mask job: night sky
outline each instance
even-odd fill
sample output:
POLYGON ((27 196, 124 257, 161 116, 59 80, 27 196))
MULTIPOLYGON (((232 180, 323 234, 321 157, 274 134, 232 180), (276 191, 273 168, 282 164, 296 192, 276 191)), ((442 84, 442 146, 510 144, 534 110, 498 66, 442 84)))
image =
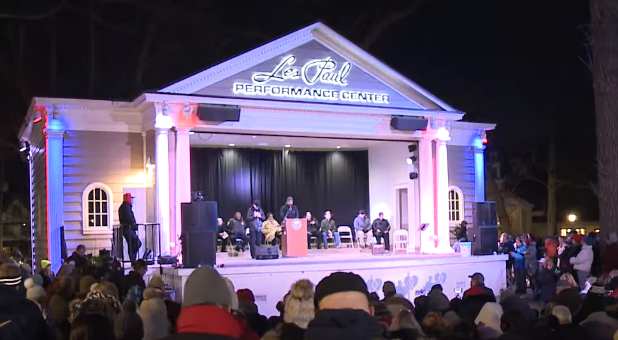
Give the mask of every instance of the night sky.
MULTIPOLYGON (((596 199, 588 185, 596 181, 594 117, 588 45, 589 22, 587 1, 435 1, 285 1, 178 1, 144 0, 42 1, 4 0, 0 6, 0 108, 5 123, 0 126, 0 148, 10 193, 27 199, 26 169, 17 154, 17 131, 32 96, 49 96, 112 99, 132 99, 145 90, 156 89, 317 21, 323 22, 453 106, 467 113, 464 120, 498 123, 498 129, 490 135, 488 153, 500 159, 504 173, 510 178, 517 178, 511 164, 516 160, 531 165, 533 177, 543 180, 549 131, 556 131, 558 177, 566 183, 558 193, 558 221, 570 210, 576 210, 584 221, 597 219, 596 199), (95 86, 89 94, 90 42, 90 18, 94 18, 95 86), (54 26, 56 30, 56 83, 51 82, 50 71, 54 26), (144 61, 143 78, 136 80, 137 60, 144 61), (381 32, 374 40, 368 38, 374 32, 381 32), (6 15, 23 16, 19 20, 6 15)), ((523 181, 515 192, 533 203, 536 209, 544 209, 546 202, 544 187, 533 181, 523 181)))

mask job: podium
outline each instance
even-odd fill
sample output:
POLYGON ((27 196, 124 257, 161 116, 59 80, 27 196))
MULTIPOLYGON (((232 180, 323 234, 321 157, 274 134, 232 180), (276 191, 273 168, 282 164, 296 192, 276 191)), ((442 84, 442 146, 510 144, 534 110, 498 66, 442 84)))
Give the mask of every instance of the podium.
POLYGON ((282 238, 282 248, 283 256, 288 257, 300 257, 307 256, 308 252, 307 247, 307 220, 303 218, 301 219, 285 219, 285 229, 282 238))

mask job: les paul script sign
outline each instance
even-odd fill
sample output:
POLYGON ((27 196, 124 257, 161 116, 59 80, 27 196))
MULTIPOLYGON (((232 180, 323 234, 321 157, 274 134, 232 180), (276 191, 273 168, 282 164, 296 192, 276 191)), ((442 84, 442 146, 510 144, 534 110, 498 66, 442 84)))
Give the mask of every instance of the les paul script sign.
POLYGON ((335 59, 329 56, 319 59, 312 59, 307 61, 301 66, 297 65, 297 57, 293 55, 286 55, 269 71, 252 72, 251 83, 242 81, 234 82, 232 90, 235 95, 277 97, 282 97, 296 99, 303 99, 337 102, 347 102, 365 104, 389 104, 389 94, 371 91, 346 89, 349 85, 348 79, 353 66, 348 62, 344 62, 339 65, 335 59))

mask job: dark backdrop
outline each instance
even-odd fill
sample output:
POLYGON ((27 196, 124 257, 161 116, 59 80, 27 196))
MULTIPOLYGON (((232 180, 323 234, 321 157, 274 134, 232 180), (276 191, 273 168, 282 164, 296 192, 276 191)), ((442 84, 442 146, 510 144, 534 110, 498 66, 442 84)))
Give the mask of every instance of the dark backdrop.
POLYGON ((301 212, 310 211, 317 217, 322 217, 324 209, 332 209, 334 218, 338 224, 350 225, 358 209, 368 209, 368 160, 366 151, 320 152, 296 151, 283 152, 277 150, 238 149, 191 148, 191 185, 193 191, 199 190, 204 192, 208 200, 219 201, 219 215, 226 221, 237 209, 244 215, 252 200, 260 199, 265 212, 274 212, 277 219, 278 211, 288 195, 292 195, 301 212))

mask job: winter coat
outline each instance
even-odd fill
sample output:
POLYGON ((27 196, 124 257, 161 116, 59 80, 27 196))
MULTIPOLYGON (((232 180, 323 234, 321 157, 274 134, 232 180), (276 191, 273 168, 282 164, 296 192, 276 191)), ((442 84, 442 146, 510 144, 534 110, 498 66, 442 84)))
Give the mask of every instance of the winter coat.
POLYGON ((295 324, 291 323, 280 323, 273 329, 267 332, 260 340, 304 340, 304 335, 306 330, 299 327, 295 324))
POLYGON ((231 235, 242 234, 244 235, 245 231, 245 225, 244 221, 235 219, 236 218, 231 218, 227 223, 226 227, 224 229, 227 233, 231 235))
POLYGON ((267 243, 271 243, 275 238, 277 233, 281 231, 281 227, 277 221, 273 219, 272 220, 268 219, 262 224, 262 232, 264 235, 265 240, 267 243))
POLYGON ((139 308, 138 313, 143 321, 144 335, 143 340, 156 340, 164 337, 170 334, 170 325, 168 320, 166 304, 163 299, 163 292, 156 288, 146 288, 143 294, 144 298, 139 308))
POLYGON ((181 313, 177 321, 177 333, 164 338, 161 340, 203 340, 207 339, 220 340, 229 340, 233 339, 250 340, 255 340, 259 339, 256 334, 249 330, 228 311, 219 307, 211 305, 195 305, 182 308, 181 313))
POLYGON ((593 253, 592 246, 583 243, 581 250, 575 257, 571 257, 569 261, 573 266, 576 271, 590 272, 594 256, 593 253))
POLYGON ((339 310, 322 310, 317 313, 315 318, 311 321, 305 334, 305 339, 310 340, 329 340, 352 339, 359 340, 384 339, 383 335, 384 330, 373 317, 366 312, 361 310, 345 309, 339 310))
POLYGON ((137 226, 133 211, 132 210, 132 205, 126 202, 123 202, 119 208, 118 213, 119 217, 119 221, 122 226, 126 226, 130 227, 134 230, 136 231, 137 230, 137 226))
POLYGON ((336 224, 335 220, 331 218, 330 220, 324 219, 321 221, 320 226, 320 231, 322 232, 326 232, 330 231, 332 232, 336 231, 336 224))
POLYGON ((40 310, 33 302, 28 300, 14 288, 8 287, 0 284, 0 339, 18 339, 22 340, 31 339, 52 339, 51 332, 47 326, 40 310))
POLYGON ((310 221, 308 218, 307 223, 307 229, 309 233, 315 233, 320 231, 320 226, 318 222, 315 218, 311 218, 310 221))
POLYGON ((527 250, 527 246, 526 245, 522 243, 521 245, 517 246, 515 246, 515 250, 510 253, 511 256, 513 260, 514 268, 517 269, 521 270, 525 270, 526 266, 525 257, 524 253, 525 254, 527 250))
POLYGON ((372 230, 374 235, 379 235, 383 233, 388 233, 390 230, 390 223, 385 219, 375 219, 372 224, 372 230))
POLYGON ((545 268, 540 268, 537 274, 537 286, 539 290, 539 299, 543 302, 547 302, 554 296, 556 292, 556 288, 559 276, 559 273, 553 270, 549 270, 545 268))
POLYGON ((527 247, 527 249, 524 255, 525 259, 525 264, 528 275, 533 276, 536 274, 538 268, 537 249, 536 242, 531 242, 527 247))
POLYGON ((282 224, 284 220, 288 218, 293 218, 291 219, 298 218, 300 216, 298 208, 296 205, 289 206, 286 204, 282 206, 281 205, 279 212, 279 217, 282 222, 281 222, 282 224))

